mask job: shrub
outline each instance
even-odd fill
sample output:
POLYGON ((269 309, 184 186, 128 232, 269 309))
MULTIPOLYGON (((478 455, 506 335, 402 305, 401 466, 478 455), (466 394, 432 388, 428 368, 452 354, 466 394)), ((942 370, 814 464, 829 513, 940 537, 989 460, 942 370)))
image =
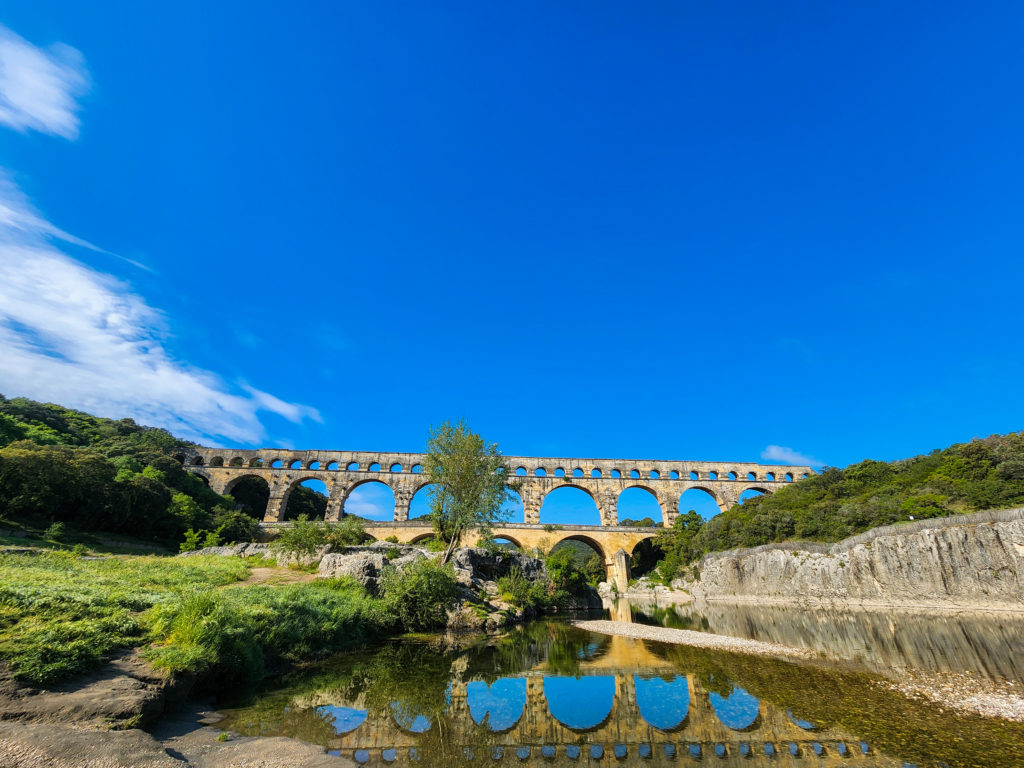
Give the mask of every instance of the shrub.
POLYGON ((305 515, 299 515, 291 526, 282 529, 272 545, 275 550, 286 553, 311 555, 320 547, 327 545, 341 547, 359 545, 367 539, 361 519, 348 515, 338 523, 312 521, 305 515))
POLYGON ((203 531, 195 531, 192 529, 188 529, 184 535, 184 539, 180 545, 180 551, 185 552, 198 550, 200 547, 200 539, 203 535, 203 531))
POLYGON ((513 568, 508 575, 497 580, 497 585, 506 601, 519 608, 541 609, 551 604, 554 590, 549 590, 547 583, 540 581, 531 581, 523 576, 519 568, 513 568))
POLYGON ((58 521, 51 524, 44 533, 44 538, 53 541, 60 541, 63 537, 65 533, 65 527, 64 523, 58 521))
POLYGON ((385 609, 397 616, 406 631, 419 631, 432 629, 443 625, 446 621, 447 611, 454 603, 457 596, 457 585, 451 566, 441 566, 432 560, 424 558, 413 562, 400 574, 393 568, 386 568, 382 578, 382 590, 385 609))

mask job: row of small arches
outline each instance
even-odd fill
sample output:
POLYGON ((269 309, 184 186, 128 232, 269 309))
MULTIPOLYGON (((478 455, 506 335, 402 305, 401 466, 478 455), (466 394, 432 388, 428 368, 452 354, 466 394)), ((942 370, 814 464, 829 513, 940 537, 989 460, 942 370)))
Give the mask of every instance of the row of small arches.
MULTIPOLYGON (((631 469, 626 476, 630 479, 640 479, 644 477, 643 473, 637 469, 631 469)), ((735 471, 729 471, 723 479, 734 481, 742 480, 739 473, 735 471)), ((610 479, 621 479, 625 477, 620 469, 612 469, 609 473, 610 479)), ((590 472, 590 477, 596 479, 604 478, 603 471, 599 468, 593 468, 590 472)), ((575 478, 584 478, 586 473, 582 468, 578 467, 572 470, 571 476, 575 478)), ((521 466, 516 468, 514 474, 521 477, 529 475, 529 471, 521 466)), ((717 480, 721 477, 717 471, 713 470, 707 473, 706 480, 717 480)), ((539 477, 547 477, 547 470, 541 467, 534 470, 533 475, 539 477)), ((682 475, 676 470, 671 470, 668 474, 667 479, 679 480, 682 475)), ((651 469, 647 475, 651 479, 662 479, 661 472, 651 469)), ((554 470, 553 477, 566 477, 566 470, 560 467, 554 470)), ((768 472, 761 480, 772 482, 776 481, 776 473, 768 472)), ((699 471, 691 471, 687 474, 690 480, 697 480, 701 479, 699 471)), ((759 479, 755 472, 747 472, 745 477, 746 481, 755 481, 759 479)), ((795 479, 793 473, 784 473, 783 482, 791 482, 795 479)), ((803 473, 800 479, 808 477, 808 473, 803 473)))
MULTIPOLYGON (((210 459, 209 466, 214 467, 227 466, 240 468, 245 466, 252 468, 280 468, 339 471, 343 467, 336 461, 332 461, 323 466, 319 460, 313 460, 304 465, 301 460, 295 460, 286 464, 283 459, 274 459, 267 465, 261 457, 252 457, 246 465, 242 457, 234 457, 226 463, 223 457, 216 456, 210 459)), ((763 478, 759 478, 755 472, 747 472, 744 479, 736 470, 729 471, 722 478, 717 470, 711 470, 704 479, 713 481, 721 479, 732 481, 742 480, 776 482, 776 473, 766 472, 763 478)), ((366 466, 362 471, 377 472, 385 471, 379 462, 373 462, 366 466)), ((390 465, 387 471, 391 473, 400 473, 405 470, 401 462, 390 465)), ((350 462, 343 466, 345 471, 361 471, 359 462, 350 462)), ((626 476, 630 479, 639 479, 645 476, 637 469, 631 469, 626 476)), ((621 479, 625 476, 621 470, 614 468, 609 473, 610 479, 621 479)), ((571 471, 571 476, 575 478, 583 478, 586 472, 578 466, 571 471)), ((515 468, 514 475, 521 477, 528 476, 529 472, 524 466, 515 468)), ((547 469, 540 467, 532 471, 535 477, 548 477, 547 469)), ((593 468, 590 473, 591 478, 598 479, 604 477, 602 469, 593 468)), ((566 469, 559 467, 554 470, 552 477, 567 477, 566 469)), ((408 471, 419 475, 423 470, 422 465, 417 463, 411 466, 408 471)), ((662 479, 660 471, 651 469, 647 475, 651 479, 662 479)), ((679 471, 671 470, 668 474, 668 479, 678 480, 682 477, 679 471)), ((792 482, 795 478, 793 473, 787 471, 782 478, 782 482, 792 482)), ((197 456, 192 459, 193 466, 200 466, 204 464, 203 456, 197 456)), ((702 479, 699 472, 691 471, 687 474, 690 480, 702 479)), ((809 473, 801 473, 800 478, 807 478, 809 473)))
MULTIPOLYGON (((332 461, 324 465, 317 459, 304 464, 301 460, 295 460, 288 463, 281 459, 275 459, 266 464, 262 457, 251 458, 247 465, 242 457, 235 457, 226 463, 223 457, 216 456, 211 458, 208 466, 215 467, 226 466, 240 468, 244 467, 255 468, 281 468, 338 471, 342 469, 346 471, 360 471, 360 464, 356 462, 349 462, 343 467, 336 461, 332 461)), ((364 471, 377 472, 384 471, 380 463, 374 462, 365 467, 364 471)), ((387 471, 393 473, 400 473, 404 471, 403 464, 395 463, 389 466, 387 471)), ((410 472, 420 474, 424 471, 422 465, 416 463, 409 468, 410 472)), ((201 466, 205 463, 202 456, 197 456, 192 459, 192 466, 201 466)))

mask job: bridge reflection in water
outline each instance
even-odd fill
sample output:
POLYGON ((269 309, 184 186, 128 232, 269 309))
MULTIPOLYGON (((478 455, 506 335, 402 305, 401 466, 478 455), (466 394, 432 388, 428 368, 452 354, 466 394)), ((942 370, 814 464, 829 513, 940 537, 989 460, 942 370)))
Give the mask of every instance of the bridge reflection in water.
POLYGON ((831 728, 820 728, 795 713, 760 700, 735 684, 716 685, 713 678, 702 682, 697 674, 683 674, 639 640, 574 633, 579 636, 567 650, 562 642, 518 656, 529 663, 511 664, 499 653, 482 668, 464 655, 453 661, 447 683, 438 696, 423 698, 422 691, 384 682, 391 676, 398 680, 401 671, 368 666, 361 683, 303 692, 286 702, 291 728, 260 720, 260 711, 242 710, 232 715, 225 727, 251 734, 283 733, 323 743, 331 752, 368 765, 425 765, 620 764, 666 765, 701 759, 723 766, 847 765, 898 766, 900 762, 875 753, 853 735, 831 728), (392 699, 385 705, 378 688, 384 688, 392 699), (495 675, 492 669, 506 667, 509 673, 495 675))

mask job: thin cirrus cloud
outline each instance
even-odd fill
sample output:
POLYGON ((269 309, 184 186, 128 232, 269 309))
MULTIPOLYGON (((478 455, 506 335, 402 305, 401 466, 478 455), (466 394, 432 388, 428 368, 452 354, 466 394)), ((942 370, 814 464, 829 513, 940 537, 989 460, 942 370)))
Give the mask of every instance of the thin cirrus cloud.
MULTIPOLYGON (((36 211, 6 169, 0 168, 0 390, 9 395, 22 394, 114 417, 131 416, 144 423, 164 427, 181 436, 204 442, 231 441, 252 444, 267 435, 257 413, 271 411, 295 423, 320 418, 315 409, 283 400, 245 384, 235 393, 215 374, 175 359, 165 347, 166 325, 163 316, 116 277, 94 270, 62 251, 60 243, 106 252, 54 226, 36 211)), ((20 131, 33 130, 74 139, 79 129, 77 97, 89 86, 82 56, 69 46, 57 45, 44 52, 4 27, 0 26, 0 123, 20 131)))
POLYGON ((22 132, 33 130, 74 140, 79 132, 78 104, 77 99, 88 90, 90 80, 81 53, 76 49, 59 42, 46 50, 36 47, 0 24, 0 123, 22 132))
POLYGON ((822 462, 812 457, 800 453, 788 447, 773 445, 769 445, 762 451, 761 456, 763 460, 787 464, 811 466, 823 466, 822 462))

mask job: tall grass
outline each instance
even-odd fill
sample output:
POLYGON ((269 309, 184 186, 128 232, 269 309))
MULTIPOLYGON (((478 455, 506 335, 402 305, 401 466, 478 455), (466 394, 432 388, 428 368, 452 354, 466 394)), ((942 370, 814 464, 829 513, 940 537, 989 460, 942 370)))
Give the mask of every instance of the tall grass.
POLYGON ((104 655, 117 648, 141 643, 146 632, 139 620, 139 613, 161 603, 177 600, 184 591, 206 590, 245 578, 249 567, 238 559, 202 557, 186 559, 147 557, 88 559, 61 552, 28 555, 0 555, 0 659, 6 661, 20 680, 44 686, 97 666, 104 655))
POLYGON ((6 662, 21 681, 46 686, 96 667, 108 653, 122 647, 149 645, 144 653, 156 667, 175 673, 194 673, 205 686, 223 689, 255 683, 265 675, 267 665, 316 659, 395 631, 430 629, 444 624, 446 608, 455 600, 456 586, 451 570, 425 560, 413 565, 406 574, 388 573, 381 598, 370 597, 359 583, 351 579, 325 580, 284 586, 248 585, 225 590, 216 588, 243 579, 250 566, 239 558, 206 556, 184 558, 144 557, 89 559, 59 552, 30 555, 0 555, 0 661, 6 662))

